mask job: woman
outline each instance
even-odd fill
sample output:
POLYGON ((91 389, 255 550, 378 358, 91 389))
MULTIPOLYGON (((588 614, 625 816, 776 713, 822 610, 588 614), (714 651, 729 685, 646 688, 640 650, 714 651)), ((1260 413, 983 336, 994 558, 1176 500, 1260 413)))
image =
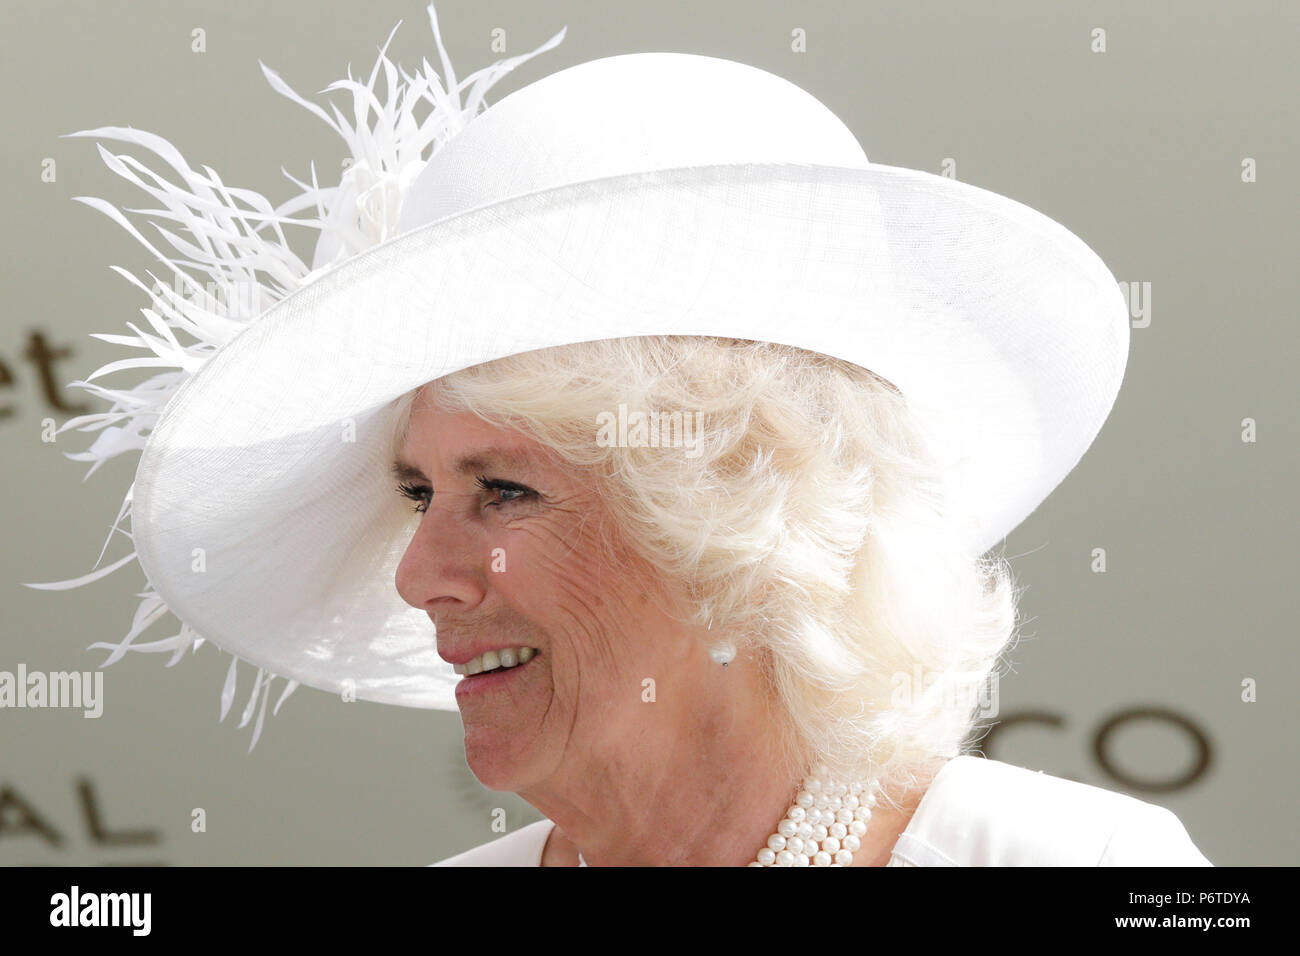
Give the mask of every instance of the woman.
POLYGON ((960 754, 976 717, 971 691, 988 677, 1013 631, 1013 587, 1006 562, 968 558, 897 389, 862 368, 794 347, 697 337, 644 337, 601 341, 526 353, 448 375, 404 400, 396 469, 421 518, 395 576, 401 596, 435 622, 439 655, 467 674, 456 688, 469 766, 487 788, 518 793, 548 819, 447 861, 451 865, 596 865, 830 865, 1205 864, 1169 811, 1095 788, 960 754), (698 445, 601 444, 598 421, 630 399, 642 410, 678 411, 699 424, 698 445), (900 680, 924 667, 925 693, 900 693, 900 680))
POLYGON ((1012 200, 945 177, 870 162, 850 129, 810 93, 769 72, 714 57, 636 53, 580 63, 525 86, 480 113, 492 82, 563 35, 457 82, 440 44, 444 74, 398 72, 382 53, 367 83, 343 79, 356 108, 323 112, 266 70, 273 85, 336 128, 352 153, 337 187, 310 186, 281 206, 192 168, 166 140, 128 127, 82 131, 157 152, 181 183, 103 151, 111 169, 149 191, 176 259, 165 257, 108 202, 87 200, 125 225, 176 273, 177 289, 149 285, 151 331, 107 338, 154 353, 101 368, 173 367, 126 390, 85 384, 114 406, 59 429, 103 429, 84 460, 144 449, 119 519, 130 514, 134 553, 69 585, 89 582, 137 558, 151 585, 109 664, 131 651, 184 653, 207 641, 232 655, 221 716, 233 705, 240 659, 258 668, 241 717, 259 739, 275 679, 285 682, 275 708, 301 683, 353 699, 461 712, 470 766, 488 788, 517 791, 549 819, 448 863, 820 865, 1204 862, 1169 812, 1117 795, 961 754, 975 727, 976 701, 1014 631, 1010 569, 986 553, 1048 496, 1087 450, 1111 410, 1127 363, 1128 313, 1110 270, 1068 229, 1012 200), (286 241, 285 223, 320 231, 310 265, 286 241), (170 610, 183 622, 176 635, 143 643, 136 637, 170 610))

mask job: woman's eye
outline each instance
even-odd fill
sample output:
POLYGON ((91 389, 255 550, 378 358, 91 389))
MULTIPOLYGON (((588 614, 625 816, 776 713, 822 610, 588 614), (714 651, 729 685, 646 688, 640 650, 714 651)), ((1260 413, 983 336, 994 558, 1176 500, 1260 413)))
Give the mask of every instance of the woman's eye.
MULTIPOLYGON (((508 481, 479 476, 477 480, 478 487, 483 491, 496 494, 498 500, 486 502, 488 507, 499 507, 503 505, 509 505, 536 497, 536 492, 524 486, 508 481)), ((417 503, 413 510, 417 513, 427 512, 433 493, 431 486, 402 483, 397 486, 398 492, 403 496, 417 503)))
POLYGON ((498 507, 522 501, 537 496, 533 490, 513 482, 479 476, 477 480, 479 487, 485 491, 494 492, 499 496, 499 500, 487 503, 489 507, 498 507))
POLYGON ((405 497, 418 503, 413 510, 418 513, 426 512, 432 493, 432 488, 426 485, 414 485, 403 483, 398 485, 398 491, 405 497))

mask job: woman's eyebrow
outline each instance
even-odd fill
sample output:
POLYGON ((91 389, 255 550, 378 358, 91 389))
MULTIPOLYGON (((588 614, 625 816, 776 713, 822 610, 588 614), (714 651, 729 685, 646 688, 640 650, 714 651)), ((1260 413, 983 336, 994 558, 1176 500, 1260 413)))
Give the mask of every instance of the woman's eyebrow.
MULTIPOLYGON (((526 468, 533 464, 531 456, 522 451, 502 448, 487 448, 468 453, 459 458, 454 468, 456 474, 476 474, 505 469, 526 468)), ((398 457, 391 463, 391 473, 395 478, 405 481, 429 481, 427 477, 419 467, 398 457)))
POLYGON ((420 468, 400 458, 393 459, 390 469, 392 476, 398 480, 407 482, 428 480, 420 468))
POLYGON ((460 457, 454 469, 457 474, 477 474, 505 470, 526 469, 533 465, 533 458, 525 451, 508 448, 492 447, 466 454, 460 457))

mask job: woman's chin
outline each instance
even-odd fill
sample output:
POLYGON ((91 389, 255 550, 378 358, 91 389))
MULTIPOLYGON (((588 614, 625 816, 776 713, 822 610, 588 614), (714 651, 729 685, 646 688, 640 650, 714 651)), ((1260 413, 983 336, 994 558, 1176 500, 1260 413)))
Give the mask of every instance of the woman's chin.
POLYGON ((468 765, 480 783, 489 790, 515 792, 521 787, 528 755, 515 753, 512 740, 506 735, 496 731, 467 727, 465 735, 465 752, 468 765))

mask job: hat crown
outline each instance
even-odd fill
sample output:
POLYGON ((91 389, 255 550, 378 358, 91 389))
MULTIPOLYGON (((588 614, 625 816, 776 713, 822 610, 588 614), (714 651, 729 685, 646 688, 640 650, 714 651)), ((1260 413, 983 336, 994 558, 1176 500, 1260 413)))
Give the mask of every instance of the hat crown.
POLYGON ((556 72, 508 95, 473 120, 436 152, 413 182, 402 204, 397 233, 500 200, 590 179, 673 168, 734 163, 803 163, 858 167, 869 164, 863 148, 842 121, 814 96, 782 77, 740 62, 694 54, 658 52, 618 55, 585 62, 556 72))

